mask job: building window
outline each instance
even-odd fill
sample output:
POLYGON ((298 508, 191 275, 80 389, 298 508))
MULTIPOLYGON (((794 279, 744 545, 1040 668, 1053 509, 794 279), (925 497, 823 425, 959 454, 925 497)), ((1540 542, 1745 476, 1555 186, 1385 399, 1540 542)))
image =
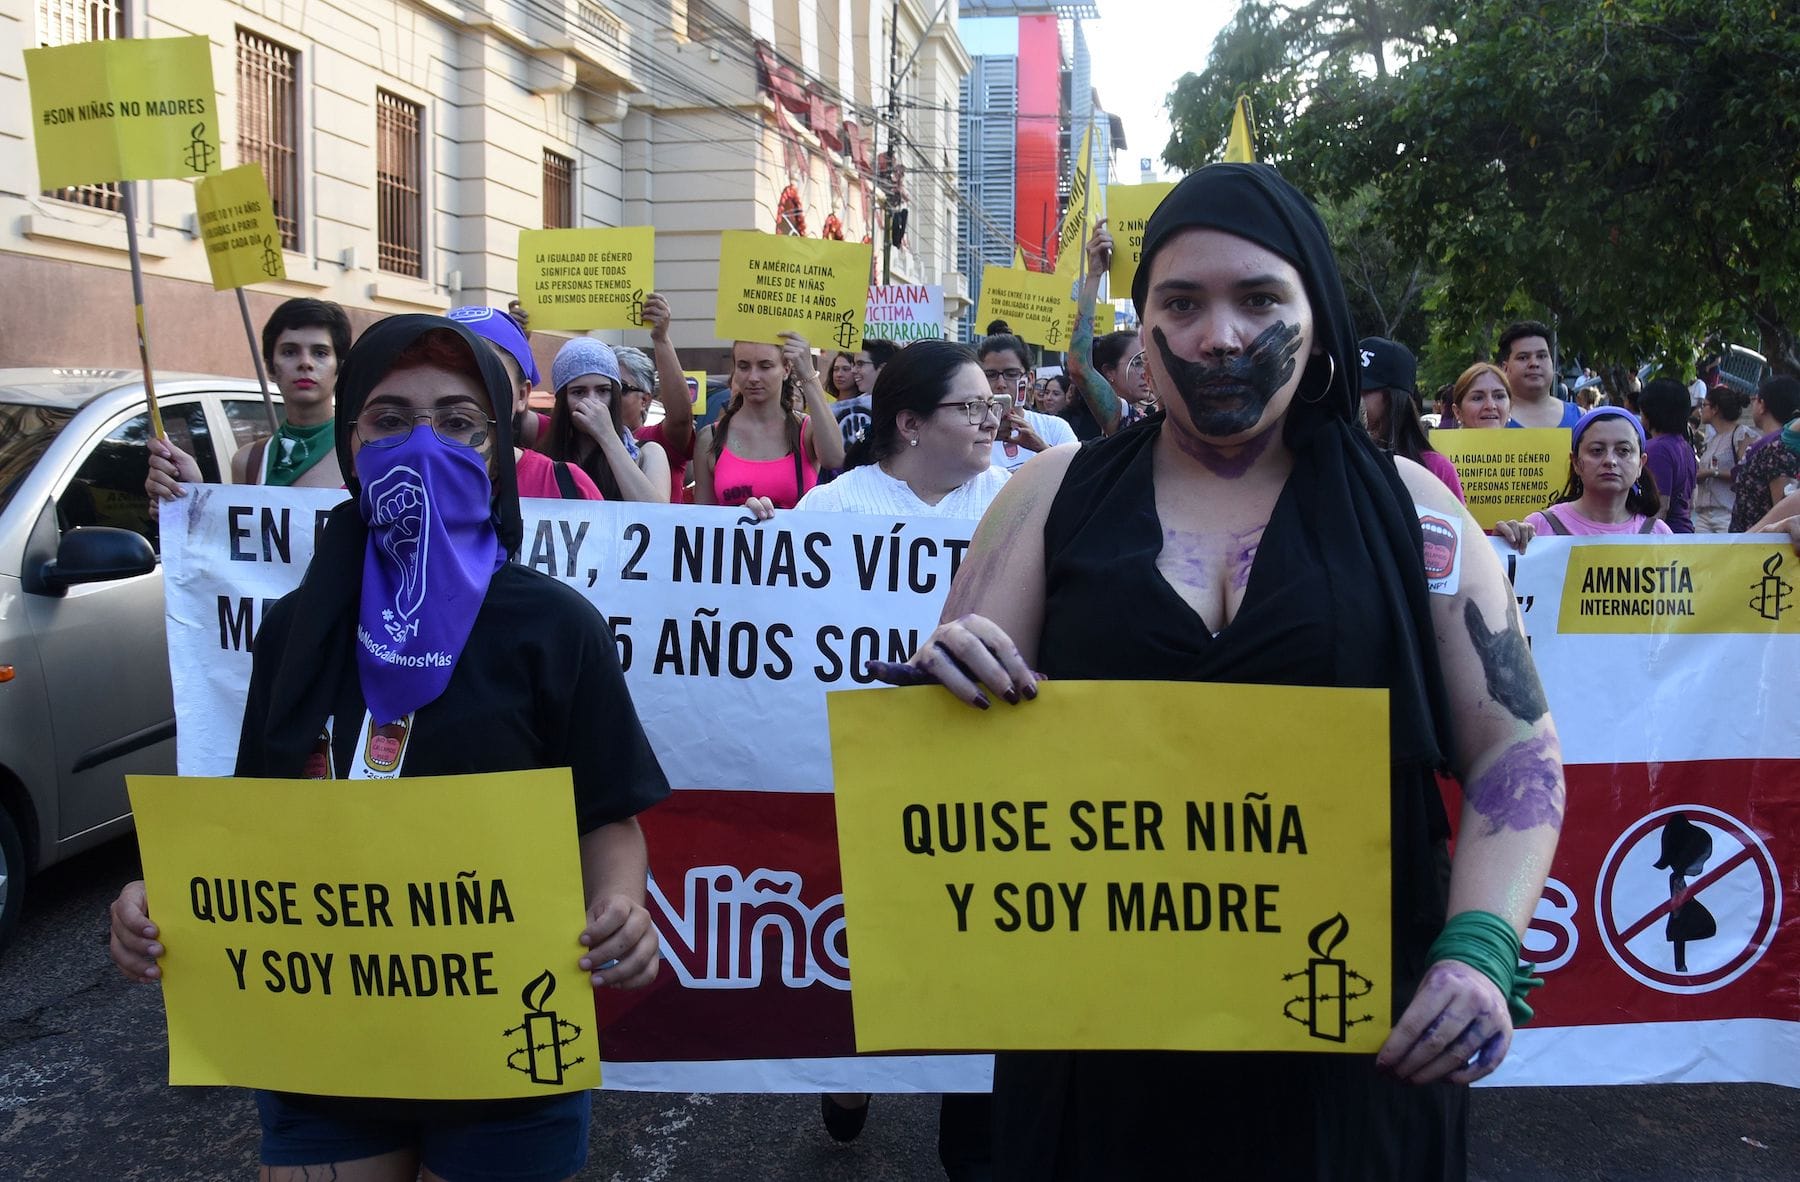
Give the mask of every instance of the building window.
POLYGON ((574 160, 546 149, 543 155, 543 225, 545 229, 574 227, 574 160))
POLYGON ((379 267, 384 270, 423 278, 423 230, 421 134, 423 107, 385 91, 377 91, 377 175, 379 267))
MULTIPOLYGON (((126 13, 124 0, 38 0, 39 46, 52 47, 126 36, 126 13)), ((122 209, 121 190, 117 183, 83 185, 45 191, 46 196, 87 206, 116 212, 122 209)))
POLYGON ((275 219, 284 249, 299 250, 299 207, 297 54, 292 50, 241 28, 237 29, 238 145, 240 163, 260 163, 270 192, 275 219))

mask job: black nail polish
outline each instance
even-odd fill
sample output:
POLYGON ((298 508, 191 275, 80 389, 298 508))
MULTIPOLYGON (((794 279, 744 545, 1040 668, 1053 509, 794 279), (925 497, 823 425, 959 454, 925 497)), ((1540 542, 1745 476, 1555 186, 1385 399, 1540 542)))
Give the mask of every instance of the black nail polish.
POLYGON ((1020 700, 1020 696, 1017 690, 1009 687, 1003 694, 1004 699, 1010 704, 1015 706, 1019 704, 1020 700))
POLYGON ((981 709, 986 710, 991 707, 991 701, 983 694, 977 694, 974 700, 974 704, 981 709))

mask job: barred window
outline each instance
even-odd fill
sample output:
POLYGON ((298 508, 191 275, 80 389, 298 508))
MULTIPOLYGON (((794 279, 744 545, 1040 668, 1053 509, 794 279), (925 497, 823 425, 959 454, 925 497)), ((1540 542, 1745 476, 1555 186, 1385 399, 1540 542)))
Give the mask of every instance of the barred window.
POLYGON ((240 163, 260 163, 270 192, 274 215, 284 249, 300 250, 298 142, 299 130, 296 52, 240 27, 237 31, 238 147, 240 163))
POLYGON ((380 269, 423 278, 423 221, 421 133, 424 108, 392 93, 377 90, 377 176, 379 264, 380 269))
MULTIPOLYGON (((98 40, 126 37, 126 0, 38 0, 38 44, 44 47, 59 46, 98 40)), ((122 207, 120 186, 114 182, 83 185, 45 191, 46 196, 109 211, 120 211, 122 207)))
POLYGON ((545 149, 543 156, 543 225, 545 229, 574 227, 574 196, 573 192, 574 160, 545 149))

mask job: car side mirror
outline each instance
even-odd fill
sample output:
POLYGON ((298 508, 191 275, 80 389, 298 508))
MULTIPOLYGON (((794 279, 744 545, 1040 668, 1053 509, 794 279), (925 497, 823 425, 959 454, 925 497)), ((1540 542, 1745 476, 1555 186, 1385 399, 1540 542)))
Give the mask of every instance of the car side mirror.
POLYGON ((117 580, 150 573, 156 569, 157 559, 147 539, 133 531, 120 528, 95 526, 72 529, 62 536, 55 559, 44 564, 41 571, 41 584, 50 594, 60 594, 71 585, 117 580))

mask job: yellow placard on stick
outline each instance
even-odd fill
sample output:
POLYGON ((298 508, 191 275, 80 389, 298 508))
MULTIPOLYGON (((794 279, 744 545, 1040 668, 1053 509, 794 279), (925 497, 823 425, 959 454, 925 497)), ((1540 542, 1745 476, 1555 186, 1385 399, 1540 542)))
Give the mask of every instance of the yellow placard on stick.
POLYGON ((92 183, 192 176, 217 172, 220 166, 219 133, 209 40, 203 36, 98 40, 24 51, 41 188, 50 189, 92 183))
POLYGON ((1567 481, 1571 431, 1567 428, 1461 429, 1432 431, 1430 445, 1455 463, 1468 509, 1485 531, 1499 521, 1520 519, 1547 506, 1567 481))
POLYGON ((641 328, 644 300, 654 289, 654 228, 645 226, 610 229, 557 229, 520 231, 518 249, 518 293, 533 328, 572 330, 641 328))
POLYGON ((1083 131, 1078 158, 1073 162, 1069 195, 1060 229, 1055 273, 1071 279, 1083 272, 1085 264, 1085 249, 1090 227, 1097 213, 1096 204, 1092 199, 1091 162, 1092 124, 1083 131))
POLYGON ((707 372, 702 371, 683 371, 689 397, 695 418, 700 418, 705 414, 707 403, 707 372))
POLYGON ((285 263, 281 247, 281 237, 260 163, 253 162, 200 179, 195 186, 197 215, 215 290, 239 288, 255 282, 285 278, 285 263))
POLYGON ((1141 1049, 1372 1052, 1388 1036, 1392 995, 1387 695, 1384 691, 1181 683, 1045 682, 1036 702, 1014 711, 974 712, 937 687, 828 694, 857 1050, 1141 1049))
POLYGON ((1109 226, 1114 242, 1114 249, 1109 270, 1113 292, 1121 296, 1129 295, 1142 254, 1146 224, 1154 210, 1174 187, 1171 181, 1137 185, 1108 185, 1106 191, 1109 226))
POLYGON ((246 1086, 327 1095, 438 1099, 485 1099, 557 1093, 600 1086, 592 985, 578 964, 585 909, 569 771, 562 769, 493 775, 394 779, 377 785, 347 780, 258 780, 128 776, 152 916, 167 951, 161 961, 173 1084, 246 1086))
POLYGON ((1705 634, 1800 635, 1800 561, 1784 534, 1763 541, 1707 546, 1612 542, 1574 545, 1569 552, 1557 629, 1562 634, 1700 635, 1705 634))
POLYGON ((865 244, 736 230, 723 232, 720 250, 720 269, 714 331, 722 339, 780 343, 782 331, 798 332, 819 348, 857 349, 863 336, 873 248, 865 244))
POLYGON ((996 319, 1004 320, 1014 333, 1029 343, 1053 350, 1068 349, 1078 306, 1070 294, 1071 282, 1069 276, 1006 268, 990 264, 984 266, 975 324, 984 326, 996 319))

